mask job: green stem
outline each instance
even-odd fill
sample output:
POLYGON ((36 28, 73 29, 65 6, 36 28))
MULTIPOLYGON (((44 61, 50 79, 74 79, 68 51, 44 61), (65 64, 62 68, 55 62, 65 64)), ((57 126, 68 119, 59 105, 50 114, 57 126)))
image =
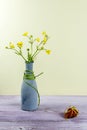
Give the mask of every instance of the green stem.
POLYGON ((38 51, 38 48, 32 56, 33 59, 34 57, 38 51))
POLYGON ((32 56, 33 58, 39 50, 40 45, 44 42, 41 41, 39 45, 38 46, 38 47, 32 56))
POLYGON ((35 78, 43 74, 43 72, 41 72, 41 73, 35 76, 35 78))
POLYGON ((33 43, 31 43, 31 56, 33 53, 33 43))
POLYGON ((39 49, 33 57, 34 58, 39 54, 41 50, 40 51, 39 49))
POLYGON ((21 50, 20 48, 20 53, 18 50, 14 49, 12 50, 15 50, 25 61, 26 62, 27 61, 23 55, 21 50))
POLYGON ((26 63, 27 61, 23 55, 22 54, 20 55, 25 61, 26 63))
POLYGON ((40 96, 38 90, 32 85, 24 80, 25 83, 36 91, 38 95, 38 107, 40 104, 40 96))

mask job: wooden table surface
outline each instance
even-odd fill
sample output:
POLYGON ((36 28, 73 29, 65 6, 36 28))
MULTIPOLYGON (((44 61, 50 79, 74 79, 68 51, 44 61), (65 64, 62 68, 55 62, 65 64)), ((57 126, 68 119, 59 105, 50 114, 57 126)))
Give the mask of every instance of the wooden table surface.
POLYGON ((42 96, 41 98, 41 102, 40 106, 38 110, 33 112, 27 111, 22 111, 20 105, 20 96, 0 96, 0 130, 87 130, 87 96, 42 96), (63 115, 66 108, 71 105, 77 107, 79 110, 79 114, 77 117, 70 119, 64 119, 63 115))

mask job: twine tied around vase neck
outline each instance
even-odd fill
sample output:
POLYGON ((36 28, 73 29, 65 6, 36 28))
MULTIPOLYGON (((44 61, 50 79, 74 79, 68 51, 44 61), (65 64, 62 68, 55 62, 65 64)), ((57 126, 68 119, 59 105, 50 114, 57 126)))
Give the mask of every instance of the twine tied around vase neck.
POLYGON ((24 79, 34 80, 35 78, 34 72, 31 70, 25 70, 23 78, 24 79))

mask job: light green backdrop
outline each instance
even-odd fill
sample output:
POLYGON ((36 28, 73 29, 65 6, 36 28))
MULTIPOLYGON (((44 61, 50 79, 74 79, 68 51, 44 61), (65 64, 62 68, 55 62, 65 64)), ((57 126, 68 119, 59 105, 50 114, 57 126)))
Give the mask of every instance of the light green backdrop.
POLYGON ((50 56, 48 56, 44 54, 40 54, 40 55, 36 60, 34 65, 34 69, 35 73, 39 73, 43 71, 44 75, 38 78, 37 81, 39 91, 41 95, 74 95, 72 94, 79 95, 86 95, 87 93, 87 1, 85 0, 0 0, 0 95, 3 94, 20 94, 20 90, 22 81, 23 74, 25 67, 24 61, 19 57, 16 56, 16 55, 9 51, 4 49, 4 45, 5 47, 9 42, 10 41, 16 42, 22 40, 22 38, 21 34, 26 31, 28 31, 33 34, 38 35, 43 31, 45 30, 50 36, 50 38, 47 47, 52 50, 52 52, 50 56))

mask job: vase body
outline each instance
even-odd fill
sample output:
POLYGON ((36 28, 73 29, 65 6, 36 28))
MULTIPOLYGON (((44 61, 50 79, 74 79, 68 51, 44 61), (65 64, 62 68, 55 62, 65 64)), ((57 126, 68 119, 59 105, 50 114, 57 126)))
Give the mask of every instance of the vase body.
POLYGON ((21 109, 27 111, 32 111, 37 110, 38 106, 38 96, 36 91, 34 90, 38 88, 37 87, 36 80, 32 78, 32 76, 31 72, 32 74, 33 68, 33 63, 26 63, 26 66, 25 75, 28 74, 31 76, 30 78, 24 78, 23 81, 21 89, 21 109), (32 88, 33 85, 34 88, 32 88))

